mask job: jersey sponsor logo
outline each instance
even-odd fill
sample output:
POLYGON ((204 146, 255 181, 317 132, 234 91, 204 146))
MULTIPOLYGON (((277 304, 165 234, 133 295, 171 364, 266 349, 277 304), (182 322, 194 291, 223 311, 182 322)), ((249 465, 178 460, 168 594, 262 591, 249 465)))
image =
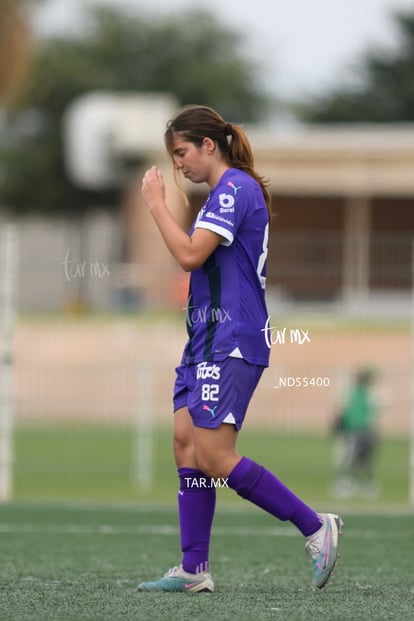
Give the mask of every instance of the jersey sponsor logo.
POLYGON ((219 196, 219 202, 222 209, 226 210, 230 210, 234 211, 234 207, 235 201, 234 197, 229 194, 223 193, 222 192, 219 196))
POLYGON ((231 187, 233 190, 235 196, 236 196, 238 191, 243 188, 241 187, 243 186, 235 186, 235 185, 232 181, 228 181, 227 184, 227 186, 231 187))
POLYGON ((220 377, 221 367, 215 364, 208 364, 206 361, 201 363, 197 364, 197 370, 196 375, 197 379, 207 379, 209 378, 218 380, 220 377))
POLYGON ((206 213, 206 218, 212 219, 227 224, 232 227, 234 226, 234 223, 231 221, 217 215, 213 212, 210 211, 206 213))

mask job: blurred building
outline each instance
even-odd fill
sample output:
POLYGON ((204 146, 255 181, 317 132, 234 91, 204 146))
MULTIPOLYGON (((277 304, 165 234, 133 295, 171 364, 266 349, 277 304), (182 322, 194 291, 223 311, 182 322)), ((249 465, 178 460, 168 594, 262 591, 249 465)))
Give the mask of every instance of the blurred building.
POLYGON ((256 154, 257 166, 272 182, 275 217, 273 224, 270 260, 270 285, 279 288, 284 294, 299 300, 315 299, 337 301, 350 308, 369 303, 375 308, 379 301, 384 304, 391 295, 402 302, 410 300, 406 295, 411 288, 412 274, 412 246, 414 231, 414 127, 376 126, 305 127, 293 134, 277 135, 261 132, 251 134, 256 154), (317 278, 320 273, 325 273, 325 278, 317 278))
MULTIPOLYGON (((275 305, 315 302, 340 306, 341 310, 358 313, 360 309, 408 314, 410 310, 414 229, 414 126, 332 127, 302 127, 291 132, 254 128, 246 128, 254 150, 257 170, 270 180, 273 202, 274 219, 272 224, 268 271, 269 296, 275 305)), ((141 205, 130 220, 131 228, 153 234, 154 226, 141 205)), ((203 205, 208 188, 188 184, 192 202, 203 205)), ((163 243, 160 237, 151 245, 153 256, 162 251, 163 243)), ((147 163, 160 162, 170 165, 161 151, 147 163)), ((175 189, 170 186, 168 194, 178 200, 175 189)), ((139 250, 135 260, 140 261, 139 250)))
MULTIPOLYGON (((276 307, 309 302, 340 307, 341 311, 356 312, 360 309, 408 314, 410 310, 414 229, 414 126, 351 126, 297 127, 290 129, 246 127, 254 149, 257 169, 270 180, 275 217, 272 224, 268 274, 269 302, 276 307)), ((122 184, 125 199, 118 214, 94 214, 82 223, 82 228, 60 221, 28 220, 22 225, 20 307, 29 310, 56 310, 80 300, 95 310, 110 310, 126 305, 162 308, 181 304, 185 296, 186 279, 170 257, 141 199, 140 187, 143 170, 155 163, 160 166, 166 179, 168 202, 172 210, 179 208, 182 199, 174 183, 172 167, 162 140, 165 123, 177 106, 170 95, 139 95, 91 94, 76 103, 69 112, 66 127, 66 142, 68 150, 68 169, 75 181, 87 187, 98 187, 103 184, 122 184), (43 287, 36 280, 41 270, 43 287), (100 268, 104 277, 98 278, 100 268)), ((207 186, 187 185, 192 201, 201 206, 208 192, 207 186)))

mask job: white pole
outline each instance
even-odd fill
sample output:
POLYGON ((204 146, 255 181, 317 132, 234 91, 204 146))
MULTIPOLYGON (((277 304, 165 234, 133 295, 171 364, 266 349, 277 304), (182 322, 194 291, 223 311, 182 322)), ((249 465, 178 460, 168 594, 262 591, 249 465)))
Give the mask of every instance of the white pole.
POLYGON ((410 505, 414 507, 414 238, 411 245, 412 259, 412 266, 411 273, 412 271, 411 300, 412 303, 411 308, 411 367, 409 375, 410 389, 411 400, 410 407, 410 420, 409 433, 410 437, 409 460, 409 497, 410 505))
POLYGON ((0 351, 0 502, 10 501, 12 495, 13 453, 13 424, 14 420, 13 401, 13 335, 15 315, 15 293, 17 274, 17 234, 14 225, 8 223, 1 232, 0 239, 0 327, 2 336, 1 341, 2 347, 0 351))
POLYGON ((139 400, 136 430, 136 435, 133 449, 134 453, 132 461, 133 465, 133 480, 137 487, 142 490, 148 490, 152 489, 153 483, 153 426, 152 418, 153 400, 153 373, 152 365, 140 365, 138 377, 138 396, 139 400))

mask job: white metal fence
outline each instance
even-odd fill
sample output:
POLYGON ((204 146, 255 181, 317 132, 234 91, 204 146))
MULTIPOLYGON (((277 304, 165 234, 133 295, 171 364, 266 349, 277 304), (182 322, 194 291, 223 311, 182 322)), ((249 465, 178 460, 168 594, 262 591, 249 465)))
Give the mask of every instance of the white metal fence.
MULTIPOLYGON (((13 227, 16 259, 10 259, 10 238, 2 237, 2 263, 2 296, 3 319, 2 360, 9 359, 8 348, 13 348, 14 403, 17 420, 99 420, 118 423, 132 421, 139 406, 139 375, 143 369, 153 369, 155 420, 163 422, 169 418, 172 381, 185 339, 185 292, 175 297, 175 310, 160 315, 160 309, 140 306, 139 286, 124 275, 151 269, 152 279, 164 270, 162 263, 149 266, 131 265, 126 261, 122 231, 116 219, 100 215, 83 226, 83 241, 79 241, 73 225, 26 223, 13 227), (16 319, 12 338, 10 301, 12 289, 16 319)), ((385 430, 396 433, 407 432, 410 406, 411 338, 411 251, 404 236, 377 238, 371 246, 371 271, 365 288, 341 291, 340 240, 326 236, 287 235, 274 238, 273 262, 269 267, 268 305, 270 313, 267 336, 272 342, 271 366, 265 375, 257 398, 260 411, 256 419, 259 423, 295 426, 295 422, 312 429, 326 424, 349 376, 357 367, 369 365, 378 368, 384 411, 381 424, 385 430), (292 377, 314 378, 321 386, 289 386, 292 377)), ((170 297, 171 291, 165 291, 164 298, 170 297)))
MULTIPOLYGON (((141 308, 138 291, 124 275, 143 266, 127 265, 122 231, 116 219, 102 216, 87 225, 81 241, 73 225, 36 223, 16 225, 11 242, 10 232, 1 236, 0 253, 1 303, 2 313, 0 407, 2 425, 1 462, 10 461, 6 445, 14 424, 29 424, 88 421, 118 425, 145 424, 150 417, 152 424, 171 424, 171 395, 175 367, 179 361, 185 338, 185 300, 176 303, 176 311, 159 316, 157 308, 141 308)), ((327 432, 353 371, 362 366, 374 367, 378 371, 379 425, 384 434, 409 435, 413 396, 412 385, 412 307, 411 249, 405 237, 381 237, 372 243, 368 288, 344 293, 340 286, 342 275, 338 240, 320 236, 307 237, 292 235, 277 239, 276 262, 270 265, 269 312, 268 337, 272 342, 271 363, 254 397, 246 425, 250 428, 261 426, 288 431, 327 432)), ((153 274, 164 267, 152 265, 153 274)))

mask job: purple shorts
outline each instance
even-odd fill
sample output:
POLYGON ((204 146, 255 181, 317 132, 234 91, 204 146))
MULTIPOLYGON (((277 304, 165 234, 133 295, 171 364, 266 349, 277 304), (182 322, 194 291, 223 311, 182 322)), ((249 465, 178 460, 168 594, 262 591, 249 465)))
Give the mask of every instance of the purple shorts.
POLYGON ((244 420, 248 405, 265 367, 248 363, 243 359, 229 357, 222 361, 216 362, 204 362, 192 365, 181 364, 176 370, 176 380, 174 388, 173 402, 175 411, 184 407, 188 407, 194 426, 208 428, 216 428, 224 422, 234 424, 239 431, 244 420))

